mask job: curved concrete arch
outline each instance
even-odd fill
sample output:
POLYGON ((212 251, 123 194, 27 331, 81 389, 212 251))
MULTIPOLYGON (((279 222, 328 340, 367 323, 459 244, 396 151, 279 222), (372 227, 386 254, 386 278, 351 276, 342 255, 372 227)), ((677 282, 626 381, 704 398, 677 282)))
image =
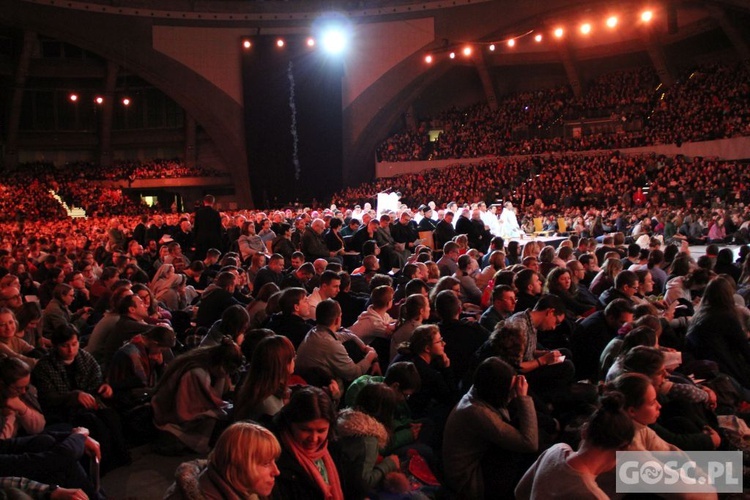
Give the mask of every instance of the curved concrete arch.
POLYGON ((422 58, 428 50, 442 50, 441 46, 446 42, 458 40, 481 40, 495 35, 510 26, 517 26, 537 17, 558 5, 565 5, 558 0, 543 5, 536 4, 517 7, 513 13, 503 15, 502 8, 508 8, 510 4, 505 2, 477 5, 447 13, 437 13, 435 17, 435 41, 422 50, 416 52, 394 67, 358 96, 344 111, 344 129, 351 134, 344 137, 344 185, 371 178, 374 173, 376 147, 402 114, 423 89, 443 76, 451 68, 448 62, 439 63, 426 70, 422 58))
MULTIPOLYGON (((59 8, 20 0, 0 1, 0 21, 19 29, 33 31, 79 46, 123 67, 159 88, 181 106, 209 135, 235 180, 237 199, 240 206, 251 206, 249 167, 245 143, 243 104, 197 71, 154 49, 154 26, 204 27, 253 29, 246 24, 234 22, 182 20, 177 18, 170 20, 59 8)), ((375 163, 375 148, 399 117, 425 88, 439 80, 450 68, 449 63, 438 63, 426 71, 422 62, 423 53, 429 49, 439 49, 443 43, 487 39, 516 27, 528 25, 532 20, 543 20, 551 11, 556 13, 604 3, 603 0, 582 0, 571 2, 566 0, 520 3, 510 0, 496 0, 410 15, 384 16, 379 20, 401 19, 406 21, 428 17, 434 19, 434 39, 370 82, 343 111, 344 183, 348 185, 372 177, 375 163)), ((750 10, 747 3, 742 0, 703 0, 703 4, 717 5, 730 9, 750 10)), ((267 25, 279 28, 299 24, 278 22, 267 25)), ((505 63, 514 64, 520 59, 508 59, 505 63)))
POLYGON ((152 48, 152 22, 147 19, 136 19, 66 10, 16 2, 5 2, 0 9, 0 20, 10 26, 48 36, 80 47, 115 63, 142 78, 161 90, 176 102, 199 123, 210 137, 235 180, 237 203, 242 207, 252 207, 244 131, 243 109, 239 104, 210 82, 186 67, 152 48))
MULTIPOLYGON (((569 13, 585 8, 607 7, 607 3, 600 0, 587 0, 576 2, 553 0, 543 4, 535 2, 519 6, 504 2, 478 5, 435 14, 435 42, 412 55, 391 69, 359 95, 344 111, 344 128, 350 135, 344 138, 344 184, 370 179, 374 175, 375 151, 382 140, 423 89, 443 76, 449 68, 443 62, 426 70, 421 58, 430 49, 445 51, 444 43, 453 46, 457 40, 488 40, 508 32, 511 28, 542 23, 551 16, 564 17, 569 13), (498 17, 498 10, 510 9, 498 17)), ((750 4, 731 0, 704 0, 703 4, 750 11, 750 4)), ((535 53, 536 62, 563 62, 558 52, 535 53)), ((645 46, 637 47, 638 41, 634 39, 618 45, 619 50, 645 50, 645 46)), ((505 59, 510 64, 521 63, 521 54, 505 59)), ((628 9, 635 9, 640 5, 634 2, 628 5, 628 9)), ((601 53, 601 48, 588 49, 593 53, 601 53)))

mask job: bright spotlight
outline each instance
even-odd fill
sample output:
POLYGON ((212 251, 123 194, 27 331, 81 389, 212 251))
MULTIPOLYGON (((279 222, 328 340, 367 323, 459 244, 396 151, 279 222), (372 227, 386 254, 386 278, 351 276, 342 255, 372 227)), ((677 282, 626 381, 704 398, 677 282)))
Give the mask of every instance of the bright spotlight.
POLYGON ((564 32, 563 28, 556 28, 554 31, 554 36, 558 38, 562 38, 564 32))
POLYGON ((250 49, 252 46, 252 44, 250 40, 244 40, 242 44, 243 48, 246 49, 250 49))
POLYGON ((426 57, 425 55, 425 61, 427 64, 431 64, 433 61, 433 57, 431 55, 427 55, 426 57))
POLYGON ((341 54, 346 48, 348 42, 347 37, 343 30, 340 28, 328 28, 323 34, 321 43, 325 50, 331 54, 341 54))
POLYGON ((589 23, 585 23, 581 25, 580 30, 582 34, 587 35, 591 32, 591 26, 589 23))
POLYGON ((541 34, 537 34, 534 38, 535 42, 541 42, 543 38, 541 34))
POLYGON ((472 48, 469 46, 468 46, 464 48, 462 52, 464 56, 469 57, 472 53, 472 48))
POLYGON ((618 22, 618 18, 615 16, 611 16, 606 20, 606 24, 609 28, 613 28, 617 26, 618 22))
POLYGON ((649 22, 652 20, 653 16, 653 12, 648 10, 641 13, 641 20, 644 22, 649 22))
POLYGON ((515 43, 515 39, 511 39, 507 41, 508 48, 509 47, 514 47, 516 42, 515 43))
POLYGON ((122 99, 122 104, 125 106, 129 106, 131 104, 131 100, 128 98, 126 97, 122 99))
POLYGON ((489 47, 490 52, 491 51, 495 51, 495 44, 491 44, 489 47))
POLYGON ((308 47, 312 47, 315 46, 315 42, 314 38, 310 37, 311 38, 308 38, 306 42, 308 47))
POLYGON ((455 56, 455 52, 450 52, 451 53, 449 55, 450 59, 455 59, 456 55, 455 56))
POLYGON ((69 96, 70 101, 73 102, 77 102, 78 98, 78 95, 74 93, 71 93, 69 96))
POLYGON ((99 96, 98 95, 95 99, 95 103, 98 104, 102 104, 104 101, 103 97, 99 96))
POLYGON ((277 47, 280 47, 278 48, 284 47, 285 43, 283 39, 278 39, 276 43, 277 47))

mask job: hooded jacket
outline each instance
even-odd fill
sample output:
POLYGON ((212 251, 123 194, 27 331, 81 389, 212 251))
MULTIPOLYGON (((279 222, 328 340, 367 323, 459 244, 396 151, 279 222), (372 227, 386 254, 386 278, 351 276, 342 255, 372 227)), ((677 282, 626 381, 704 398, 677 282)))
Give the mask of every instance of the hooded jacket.
POLYGON ((388 457, 377 463, 379 450, 385 447, 389 438, 388 433, 384 426, 374 418, 362 412, 350 408, 340 411, 337 423, 337 429, 341 454, 340 467, 343 488, 346 498, 364 498, 368 492, 378 487, 387 474, 397 470, 396 464, 388 457))
MULTIPOLYGON (((243 497, 225 481, 222 476, 210 468, 206 460, 200 459, 180 464, 175 473, 175 481, 166 492, 164 498, 168 500, 207 500, 211 499, 222 500, 239 500, 243 497)), ((249 500, 258 500, 258 496, 254 494, 249 497, 249 500)))
POLYGON ((355 323, 351 326, 350 330, 360 338, 368 345, 376 337, 388 338, 387 330, 390 323, 394 321, 387 312, 381 314, 376 311, 371 304, 365 311, 360 314, 355 323))

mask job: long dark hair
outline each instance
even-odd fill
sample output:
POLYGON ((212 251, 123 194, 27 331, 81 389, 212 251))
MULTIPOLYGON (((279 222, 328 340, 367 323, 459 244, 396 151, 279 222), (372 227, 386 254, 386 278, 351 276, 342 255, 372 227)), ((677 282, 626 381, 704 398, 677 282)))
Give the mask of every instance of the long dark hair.
POLYGON ((219 345, 207 347, 200 347, 178 357, 170 364, 156 387, 157 391, 171 379, 175 375, 179 376, 195 368, 202 368, 207 370, 214 367, 219 367, 223 369, 226 374, 230 375, 237 371, 242 364, 244 359, 238 345, 229 337, 225 335, 219 345))
POLYGON ((696 323, 716 314, 728 314, 736 318, 738 317, 736 306, 734 300, 734 287, 726 278, 719 276, 710 281, 705 289, 698 309, 692 321, 696 323))
POLYGON ((519 243, 516 241, 510 241, 507 246, 506 251, 506 257, 510 265, 517 264, 519 263, 519 243))
POLYGON ((289 377, 288 367, 294 358, 295 352, 293 344, 287 337, 276 335, 262 339, 254 351, 247 377, 238 393, 237 402, 236 419, 248 418, 250 411, 272 394, 282 399, 286 394, 289 377))

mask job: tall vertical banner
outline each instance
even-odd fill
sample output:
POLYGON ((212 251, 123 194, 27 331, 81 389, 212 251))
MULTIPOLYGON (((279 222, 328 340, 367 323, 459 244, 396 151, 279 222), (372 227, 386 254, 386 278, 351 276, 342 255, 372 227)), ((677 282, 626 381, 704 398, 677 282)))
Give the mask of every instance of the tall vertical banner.
POLYGON ((242 69, 246 135, 250 181, 256 205, 263 207, 275 206, 292 201, 309 202, 314 198, 321 201, 342 186, 342 64, 340 60, 326 54, 314 46, 307 46, 307 36, 283 36, 284 46, 278 46, 278 36, 259 36, 249 38, 253 46, 243 51, 242 69))

